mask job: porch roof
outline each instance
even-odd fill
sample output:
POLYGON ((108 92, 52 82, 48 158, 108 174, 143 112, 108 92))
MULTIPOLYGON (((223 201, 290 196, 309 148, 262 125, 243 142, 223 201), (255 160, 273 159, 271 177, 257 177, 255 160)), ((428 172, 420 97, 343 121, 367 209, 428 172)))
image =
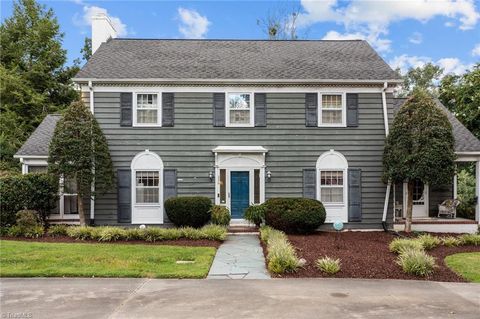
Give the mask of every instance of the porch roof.
MULTIPOLYGON (((480 140, 473 135, 473 134, 436 98, 436 102, 439 108, 443 110, 446 114, 453 128, 453 132, 455 140, 455 151, 458 153, 463 153, 480 152, 480 140)), ((394 114, 396 114, 408 98, 394 98, 394 114)))
POLYGON ((17 158, 21 158, 25 157, 32 158, 36 157, 40 158, 44 158, 48 156, 49 150, 49 145, 54 133, 54 131, 58 122, 61 118, 61 115, 57 114, 48 114, 43 120, 40 124, 25 142, 13 157, 17 158))

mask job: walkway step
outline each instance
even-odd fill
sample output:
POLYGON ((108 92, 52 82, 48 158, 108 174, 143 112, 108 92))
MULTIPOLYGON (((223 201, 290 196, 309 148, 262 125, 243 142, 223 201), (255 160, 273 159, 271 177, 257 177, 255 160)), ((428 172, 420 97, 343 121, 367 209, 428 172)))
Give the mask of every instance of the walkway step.
POLYGON ((259 228, 255 226, 238 225, 228 226, 228 232, 231 233, 258 233, 259 229, 259 228))
POLYGON ((265 267, 265 261, 262 248, 258 236, 254 234, 233 234, 228 236, 226 240, 218 249, 209 273, 206 279, 270 279, 270 276, 265 267))

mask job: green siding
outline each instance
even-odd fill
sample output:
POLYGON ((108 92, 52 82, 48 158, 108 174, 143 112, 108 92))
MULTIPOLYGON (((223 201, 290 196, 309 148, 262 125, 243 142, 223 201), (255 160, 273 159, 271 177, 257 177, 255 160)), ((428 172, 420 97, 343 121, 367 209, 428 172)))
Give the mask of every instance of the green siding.
MULTIPOLYGON (((267 93, 267 127, 247 128, 212 127, 212 113, 213 93, 175 93, 175 127, 167 128, 138 128, 120 127, 120 93, 95 93, 95 114, 107 138, 115 168, 128 168, 135 154, 146 149, 157 153, 162 159, 166 168, 176 168, 178 175, 178 195, 204 195, 214 199, 214 183, 209 180, 208 173, 213 170, 214 160, 212 149, 217 146, 228 145, 257 145, 267 148, 266 165, 272 173, 272 180, 266 183, 266 199, 277 196, 302 197, 302 177, 304 168, 315 168, 317 159, 323 152, 333 149, 342 153, 348 159, 349 167, 362 169, 362 189, 363 225, 379 225, 381 221, 386 186, 381 182, 383 148, 385 136, 381 93, 359 93, 359 126, 350 128, 327 128, 305 127, 305 93, 267 93)), ((117 218, 116 189, 111 192, 97 198, 95 208, 95 223, 100 224, 116 224, 117 218)), ((392 96, 388 95, 388 108, 390 123, 393 116, 392 96)))

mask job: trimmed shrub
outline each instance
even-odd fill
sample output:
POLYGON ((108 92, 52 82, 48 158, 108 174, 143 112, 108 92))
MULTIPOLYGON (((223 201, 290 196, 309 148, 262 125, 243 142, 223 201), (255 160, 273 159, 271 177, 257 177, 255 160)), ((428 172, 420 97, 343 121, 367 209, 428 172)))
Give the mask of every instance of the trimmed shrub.
POLYGON ((39 225, 31 227, 23 227, 18 225, 14 225, 9 228, 8 229, 7 235, 14 237, 19 237, 36 238, 40 237, 44 235, 44 230, 43 226, 39 225))
POLYGON ((248 221, 254 224, 258 227, 264 222, 265 218, 265 209, 266 211, 265 205, 261 204, 262 205, 252 205, 247 208, 244 215, 244 218, 248 221))
POLYGON ((218 225, 207 225, 200 229, 203 235, 203 239, 214 240, 219 241, 223 241, 226 239, 227 233, 226 227, 218 225))
POLYGON ((315 264, 318 269, 327 274, 331 275, 336 274, 339 270, 340 272, 340 259, 333 259, 327 256, 322 258, 317 259, 315 264))
POLYGON ((198 228, 204 226, 210 219, 210 209, 212 205, 210 199, 206 197, 196 196, 190 197, 176 197, 170 198, 165 201, 165 208, 168 217, 171 222, 180 227, 187 226, 198 228))
POLYGON ((430 235, 431 234, 422 234, 416 238, 422 245, 425 250, 430 250, 436 247, 441 244, 441 240, 438 237, 430 235))
POLYGON ((444 246, 449 247, 453 247, 461 245, 462 243, 460 239, 456 237, 452 236, 447 236, 449 237, 445 237, 441 238, 441 242, 444 246))
POLYGON ((322 203, 316 200, 304 198, 271 198, 265 202, 265 221, 267 225, 282 231, 294 233, 310 233, 314 231, 325 222, 326 215, 324 207, 322 203))
POLYGON ((225 226, 229 226, 231 218, 231 216, 230 212, 227 207, 219 205, 214 205, 210 210, 211 218, 211 222, 216 225, 225 226))
POLYGON ((480 245, 480 234, 464 234, 459 237, 459 239, 462 245, 472 245, 476 246, 480 245))
POLYGON ((67 236, 67 233, 68 227, 69 226, 60 224, 58 225, 53 225, 49 227, 47 232, 50 236, 55 237, 63 236, 67 236))
POLYGON ((39 173, 21 175, 8 175, 0 177, 0 193, 2 197, 0 204, 0 225, 3 227, 15 224, 15 214, 22 209, 34 210, 38 212, 43 222, 46 218, 51 210, 56 207, 58 199, 58 180, 49 174, 39 173))
POLYGON ((390 242, 389 246, 389 250, 394 253, 399 254, 407 250, 418 250, 423 251, 423 246, 421 242, 417 240, 412 239, 400 238, 395 238, 390 242))
POLYGON ((293 246, 289 243, 286 234, 270 227, 262 227, 260 230, 260 235, 261 239, 267 246, 267 267, 271 272, 280 274, 287 272, 293 272, 299 267, 299 260, 293 246))
POLYGON ((407 249, 402 252, 399 256, 397 260, 397 264, 401 266, 404 272, 408 274, 412 274, 418 276, 427 276, 433 273, 434 269, 436 266, 434 258, 425 253, 425 251, 416 249, 407 249))

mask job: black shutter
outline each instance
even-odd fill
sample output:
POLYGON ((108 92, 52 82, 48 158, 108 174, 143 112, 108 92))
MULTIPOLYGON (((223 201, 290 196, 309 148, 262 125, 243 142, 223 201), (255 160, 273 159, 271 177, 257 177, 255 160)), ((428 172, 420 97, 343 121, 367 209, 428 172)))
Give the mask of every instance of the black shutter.
POLYGON ((118 207, 117 218, 119 223, 131 223, 131 185, 132 184, 131 177, 131 169, 117 169, 117 196, 118 207))
POLYGON ((174 93, 162 93, 162 126, 165 127, 173 127, 174 125, 174 93))
POLYGON ((131 127, 132 125, 132 103, 133 105, 132 98, 132 93, 121 93, 120 96, 120 126, 125 127, 131 127))
POLYGON ((318 114, 318 97, 317 93, 307 93, 305 97, 305 111, 306 127, 317 127, 318 125, 317 116, 318 118, 317 112, 318 114))
POLYGON ((213 96, 213 126, 216 127, 225 127, 225 93, 214 93, 213 96))
POLYGON ((361 184, 361 169, 348 169, 348 218, 349 222, 360 222, 362 219, 362 207, 361 184))
POLYGON ((255 109, 254 113, 255 112, 254 116, 255 124, 256 127, 263 127, 267 126, 267 113, 266 94, 264 93, 256 93, 254 97, 255 109))
POLYGON ((347 126, 350 127, 357 127, 358 125, 358 94, 348 93, 346 95, 347 119, 347 126))
MULTIPOLYGON (((175 169, 164 169, 164 173, 163 180, 164 178, 163 187, 163 200, 165 201, 169 198, 178 196, 177 195, 177 170, 175 169)), ((164 223, 169 222, 168 217, 165 212, 165 209, 164 211, 164 223)))
POLYGON ((305 198, 316 199, 316 169, 303 169, 303 197, 305 198))

